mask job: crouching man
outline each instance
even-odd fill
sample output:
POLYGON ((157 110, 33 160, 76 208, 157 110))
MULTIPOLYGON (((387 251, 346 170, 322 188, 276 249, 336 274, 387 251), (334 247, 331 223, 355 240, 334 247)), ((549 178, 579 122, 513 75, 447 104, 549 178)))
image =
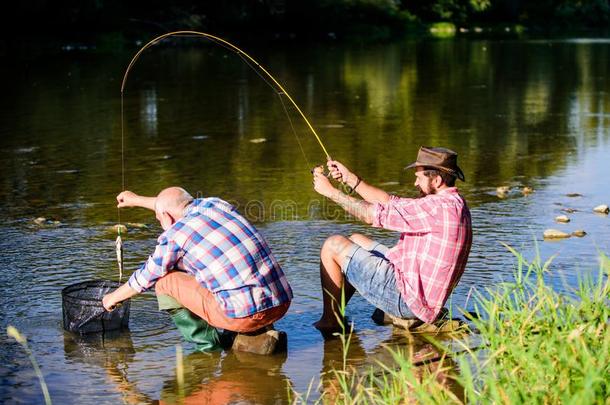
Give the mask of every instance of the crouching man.
POLYGON ((415 186, 420 190, 420 198, 402 198, 390 195, 384 191, 367 184, 338 161, 329 161, 328 166, 333 178, 346 184, 364 199, 357 199, 343 193, 334 187, 319 167, 314 170, 314 187, 317 192, 335 202, 356 218, 374 226, 401 232, 399 242, 391 249, 359 234, 353 235, 349 238, 339 235, 330 236, 322 246, 320 267, 324 306, 321 319, 313 325, 325 333, 338 330, 337 303, 341 302, 341 288, 345 290, 346 303, 356 290, 373 305, 387 313, 399 318, 416 317, 427 323, 432 323, 438 318, 449 295, 458 282, 465 268, 472 241, 471 218, 467 204, 454 185, 457 177, 463 181, 465 176, 457 165, 457 153, 445 148, 420 147, 416 162, 406 167, 415 169, 415 186))
POLYGON ((141 267, 131 275, 127 283, 103 297, 103 304, 106 310, 111 310, 116 304, 148 289, 155 287, 160 309, 169 311, 176 325, 185 339, 196 344, 200 351, 213 350, 219 346, 219 336, 217 328, 237 332, 253 332, 270 325, 281 318, 288 310, 293 294, 286 277, 262 235, 228 203, 218 198, 193 199, 183 188, 171 187, 162 191, 155 197, 141 196, 127 190, 117 195, 118 207, 141 207, 153 210, 164 231, 158 238, 155 251, 141 267))

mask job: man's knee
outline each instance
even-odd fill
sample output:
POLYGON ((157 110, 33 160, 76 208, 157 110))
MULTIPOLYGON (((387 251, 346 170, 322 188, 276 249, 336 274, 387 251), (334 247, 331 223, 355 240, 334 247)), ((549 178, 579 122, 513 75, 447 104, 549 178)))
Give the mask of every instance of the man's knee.
POLYGON ((326 239, 322 247, 321 255, 329 255, 336 256, 341 253, 346 249, 352 244, 351 240, 341 235, 332 235, 326 239))
POLYGON ((359 233, 353 233, 349 238, 352 242, 357 244, 365 248, 370 244, 371 240, 371 239, 359 233))

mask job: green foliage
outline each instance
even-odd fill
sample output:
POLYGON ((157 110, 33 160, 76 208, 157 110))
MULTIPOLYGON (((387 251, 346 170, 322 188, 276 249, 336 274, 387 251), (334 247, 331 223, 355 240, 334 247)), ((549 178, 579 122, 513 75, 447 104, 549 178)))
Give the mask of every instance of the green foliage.
POLYGON ((59 3, 46 0, 13 5, 4 15, 6 25, 13 21, 27 21, 32 31, 80 34, 115 32, 131 35, 147 32, 157 33, 181 29, 207 30, 218 34, 248 32, 307 37, 360 37, 372 39, 383 39, 408 31, 421 31, 421 24, 443 22, 449 22, 462 26, 504 23, 550 28, 571 27, 607 27, 610 20, 610 2, 606 0, 548 0, 515 2, 508 0, 283 0, 266 1, 234 0, 229 2, 147 1, 137 0, 126 2, 115 0, 97 0, 92 2, 64 1, 59 3))
POLYGON ((338 393, 324 392, 323 402, 388 404, 410 402, 429 404, 464 403, 575 403, 604 404, 610 393, 610 335, 608 319, 610 319, 610 261, 604 254, 600 256, 600 272, 596 278, 582 277, 578 287, 569 294, 558 294, 543 281, 551 266, 551 260, 542 263, 539 256, 529 263, 517 252, 507 246, 518 258, 514 280, 478 296, 473 326, 479 331, 483 345, 477 352, 464 345, 463 353, 443 358, 433 367, 415 367, 408 354, 398 351, 392 353, 395 365, 382 366, 382 372, 371 371, 363 376, 342 375, 338 393))

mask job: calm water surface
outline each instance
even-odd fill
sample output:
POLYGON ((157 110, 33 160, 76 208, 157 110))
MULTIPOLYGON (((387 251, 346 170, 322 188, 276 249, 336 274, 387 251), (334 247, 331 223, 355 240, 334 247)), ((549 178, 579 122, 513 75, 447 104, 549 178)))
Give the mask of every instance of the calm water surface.
MULTIPOLYGON (((570 291, 579 276, 597 271, 597 251, 610 251, 610 219, 592 212, 594 205, 610 203, 607 175, 610 165, 610 40, 583 40, 498 42, 457 40, 395 43, 368 47, 322 46, 248 49, 286 86, 318 130, 330 153, 372 183, 399 195, 414 196, 413 175, 400 169, 414 159, 420 145, 442 145, 457 150, 468 182, 458 185, 471 206, 475 239, 468 267, 450 302, 453 308, 473 306, 467 298, 472 288, 482 289, 512 277, 513 259, 500 242, 508 243, 533 258, 537 245, 543 259, 556 254, 554 270, 548 277, 556 289, 570 291), (550 227, 570 231, 583 228, 589 235, 556 242, 542 242, 542 231, 550 227), (568 225, 554 223, 562 208, 576 208, 568 225), (494 192, 499 185, 513 186, 515 191, 502 200, 494 192), (534 187, 535 193, 523 198, 517 187, 534 187), (575 199, 565 195, 572 192, 583 194, 575 199)), ((151 292, 133 300, 130 332, 114 336, 79 339, 61 330, 61 287, 92 278, 117 279, 113 233, 107 229, 118 221, 114 198, 121 189, 120 79, 132 53, 107 55, 86 51, 8 60, 0 68, 6 80, 0 106, 0 253, 4 269, 0 274, 0 326, 14 325, 27 336, 56 403, 125 403, 174 402, 176 397, 175 346, 181 339, 166 315, 158 312, 151 292), (60 225, 36 225, 33 220, 40 216, 59 221, 60 225)), ((319 198, 312 189, 309 168, 324 161, 322 150, 292 109, 288 111, 295 127, 296 139, 277 94, 234 54, 198 43, 179 47, 156 47, 147 52, 132 71, 125 94, 125 179, 127 188, 143 194, 154 194, 164 187, 177 184, 199 195, 225 197, 251 218, 269 241, 297 293, 288 315, 276 326, 289 334, 288 355, 263 358, 236 353, 189 354, 193 348, 185 344, 186 394, 195 402, 283 403, 288 400, 286 385, 305 393, 313 380, 311 399, 317 397, 319 374, 341 364, 339 342, 325 342, 312 326, 322 309, 318 270, 318 252, 327 235, 363 232, 391 246, 399 235, 362 226, 319 198)), ((375 325, 370 319, 373 308, 357 296, 347 309, 356 329, 348 361, 358 367, 387 359, 386 345, 417 345, 398 331, 375 325)), ((2 333, 0 337, 0 403, 42 403, 40 386, 22 349, 2 333)), ((150 212, 122 211, 122 221, 147 224, 147 228, 130 228, 125 243, 126 266, 130 274, 151 252, 160 229, 150 212)))

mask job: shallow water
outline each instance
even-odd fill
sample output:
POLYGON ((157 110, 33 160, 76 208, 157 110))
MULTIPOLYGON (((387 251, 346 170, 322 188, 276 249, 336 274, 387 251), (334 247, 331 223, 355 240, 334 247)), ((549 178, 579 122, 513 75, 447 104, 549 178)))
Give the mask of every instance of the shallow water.
MULTIPOLYGON (((594 205, 610 203, 606 174, 610 168, 610 45, 607 41, 578 39, 558 41, 421 41, 362 47, 278 47, 248 50, 284 84, 318 130, 330 153, 370 182, 400 195, 415 196, 412 174, 400 169, 414 159, 419 145, 443 145, 457 150, 468 181, 459 187, 471 206, 475 236, 468 267, 451 300, 452 308, 472 307, 471 288, 482 289, 512 277, 513 259, 500 242, 508 243, 532 258, 537 246, 543 259, 557 254, 549 279, 555 288, 569 292, 581 275, 596 273, 598 250, 609 252, 610 218, 591 212, 594 205), (545 228, 587 230, 588 236, 553 242, 541 240, 545 228), (499 185, 534 187, 535 192, 524 198, 517 189, 502 200, 494 192, 499 185), (569 224, 555 224, 554 217, 567 207, 576 209, 569 224), (566 197, 569 192, 582 193, 582 197, 566 197)), ((133 300, 130 332, 114 336, 79 339, 61 330, 61 287, 87 279, 118 279, 114 253, 114 233, 107 229, 118 220, 113 197, 121 190, 120 79, 132 54, 100 54, 93 52, 65 52, 7 61, 0 70, 8 80, 0 106, 0 199, 0 254, 5 268, 0 273, 0 326, 14 325, 27 336, 56 403, 172 402, 176 395, 175 346, 181 340, 168 317, 156 311, 155 297, 148 293, 133 300), (61 223, 38 225, 32 220, 41 216, 61 223)), ((290 110, 302 152, 276 94, 234 55, 207 45, 155 48, 146 53, 132 72, 125 92, 125 179, 127 188, 150 195, 166 186, 179 183, 194 194, 222 197, 238 205, 266 237, 288 275, 296 296, 289 312, 276 326, 289 334, 288 354, 264 359, 237 353, 195 354, 185 345, 186 394, 195 402, 286 403, 288 384, 303 394, 314 381, 310 398, 316 398, 319 373, 341 365, 340 342, 325 342, 311 325, 322 310, 317 263, 319 250, 327 235, 362 232, 392 246, 398 234, 371 229, 351 220, 313 193, 309 168, 325 160, 322 151, 300 119, 290 110)), ((414 344, 398 331, 376 325, 369 319, 373 309, 357 295, 347 308, 356 330, 348 362, 361 368, 387 358, 386 345, 414 344)), ((41 390, 24 351, 2 333, 0 337, 0 401, 7 403, 42 403, 41 390)), ((122 211, 121 221, 147 224, 147 228, 131 228, 125 239, 125 266, 130 274, 151 252, 160 229, 150 212, 122 211)))

